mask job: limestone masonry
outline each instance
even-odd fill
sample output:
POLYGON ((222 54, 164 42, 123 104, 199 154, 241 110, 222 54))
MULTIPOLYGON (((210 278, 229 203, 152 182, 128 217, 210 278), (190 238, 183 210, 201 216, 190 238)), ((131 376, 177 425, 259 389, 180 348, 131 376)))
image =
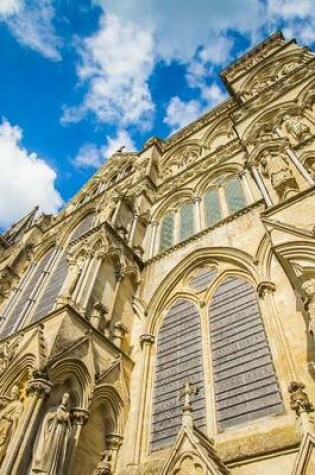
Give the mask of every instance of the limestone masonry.
POLYGON ((148 140, 140 152, 118 151, 105 163, 56 217, 33 211, 0 236, 0 475, 315 475, 315 219, 315 54, 277 32, 220 73, 230 98, 166 140, 155 137, 148 140))

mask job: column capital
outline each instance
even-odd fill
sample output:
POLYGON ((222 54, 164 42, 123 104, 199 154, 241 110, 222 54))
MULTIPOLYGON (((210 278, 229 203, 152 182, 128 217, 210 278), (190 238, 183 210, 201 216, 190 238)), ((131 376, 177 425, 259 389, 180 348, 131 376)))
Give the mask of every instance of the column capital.
POLYGON ((119 450, 119 449, 122 444, 123 438, 121 435, 113 433, 109 433, 105 435, 106 446, 107 446, 109 450, 119 450))
POLYGON ((80 407, 76 407, 72 409, 71 410, 71 419, 74 425, 84 425, 89 419, 89 411, 80 407))
POLYGON ((150 345, 154 344, 156 339, 154 335, 150 334, 142 334, 140 337, 140 343, 142 347, 145 344, 149 346, 150 345))
POLYGON ((201 197, 197 196, 193 198, 193 202, 196 203, 197 202, 201 202, 201 197))
POLYGON ((305 385, 302 382, 292 381, 288 387, 288 391, 290 394, 290 408, 295 411, 299 417, 302 413, 309 413, 314 411, 314 406, 309 400, 307 393, 302 390, 305 389, 305 385))
POLYGON ((150 226, 155 227, 157 227, 159 223, 158 221, 151 221, 150 224, 150 226))
POLYGON ((39 398, 48 398, 50 395, 53 384, 49 381, 47 379, 41 378, 37 378, 29 381, 27 385, 26 390, 27 394, 34 395, 35 395, 39 398))
POLYGON ((276 291, 276 286, 273 282, 269 281, 263 281, 259 283, 257 287, 257 292, 259 296, 259 297, 263 298, 264 297, 266 293, 272 293, 276 291))

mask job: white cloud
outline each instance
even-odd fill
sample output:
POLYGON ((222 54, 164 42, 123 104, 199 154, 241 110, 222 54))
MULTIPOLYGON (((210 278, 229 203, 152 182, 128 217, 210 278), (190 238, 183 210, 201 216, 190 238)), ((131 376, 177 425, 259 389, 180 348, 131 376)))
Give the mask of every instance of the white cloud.
POLYGON ((55 213, 62 204, 62 199, 55 187, 56 173, 42 158, 38 157, 36 153, 30 153, 21 145, 22 135, 22 130, 17 126, 12 126, 7 120, 3 120, 0 127, 0 226, 4 227, 8 226, 11 222, 20 218, 31 210, 35 206, 39 204, 41 211, 48 213, 55 213))
POLYGON ((148 84, 148 79, 151 75, 154 64, 152 36, 145 29, 140 29, 134 24, 112 15, 102 15, 98 31, 92 36, 83 40, 79 46, 79 54, 82 58, 77 70, 80 81, 88 83, 88 91, 83 100, 82 104, 78 107, 66 108, 63 115, 63 122, 74 122, 79 120, 88 113, 93 113, 100 122, 118 122, 123 126, 136 123, 145 128, 150 122, 154 108, 148 84))
POLYGON ((133 142, 129 134, 124 130, 118 130, 117 134, 113 137, 107 136, 105 145, 98 147, 94 144, 89 143, 85 144, 80 148, 78 153, 74 160, 75 166, 81 168, 97 168, 103 164, 111 155, 123 146, 125 146, 127 151, 134 151, 135 147, 133 142))
POLYGON ((0 15, 11 15, 18 12, 21 8, 22 4, 22 0, 1 0, 0 5, 0 15))
POLYGON ((186 125, 190 122, 198 117, 202 112, 201 105, 199 101, 195 100, 186 101, 182 101, 178 96, 174 96, 171 100, 168 105, 166 112, 166 117, 164 118, 164 122, 171 127, 173 131, 186 125))
POLYGON ((267 13, 269 22, 273 28, 280 23, 282 27, 284 34, 290 37, 296 37, 300 43, 310 44, 315 42, 315 15, 314 0, 299 0, 298 4, 295 0, 267 0, 267 13))
POLYGON ((60 48, 62 44, 61 39, 56 34, 54 29, 53 22, 55 15, 55 10, 53 6, 53 0, 0 0, 0 21, 4 21, 15 38, 22 44, 40 53, 47 58, 54 60, 60 60, 60 48))

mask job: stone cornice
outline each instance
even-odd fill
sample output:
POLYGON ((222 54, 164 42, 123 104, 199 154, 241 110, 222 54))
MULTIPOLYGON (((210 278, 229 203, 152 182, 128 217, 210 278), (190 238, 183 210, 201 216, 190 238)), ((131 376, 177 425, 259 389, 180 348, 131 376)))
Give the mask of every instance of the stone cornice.
POLYGON ((174 134, 165 140, 164 152, 168 150, 189 136, 193 134, 213 121, 219 116, 223 116, 223 114, 231 112, 237 105, 233 98, 228 98, 227 100, 218 105, 202 116, 198 119, 192 122, 188 125, 184 127, 174 134))
POLYGON ((165 257, 179 249, 187 246, 192 242, 197 240, 205 235, 209 234, 213 230, 222 226, 234 220, 243 215, 248 213, 254 209, 259 207, 264 204, 264 200, 259 200, 237 212, 225 218, 214 225, 210 227, 206 228, 187 239, 176 244, 170 248, 163 252, 151 258, 144 263, 145 267, 147 267, 153 263, 160 260, 165 257))
POLYGON ((278 31, 272 35, 246 53, 240 58, 222 71, 221 70, 220 76, 225 83, 228 82, 233 81, 237 78, 242 74, 244 70, 248 73, 252 69, 258 64, 256 63, 252 64, 252 59, 256 57, 263 52, 264 56, 262 59, 263 61, 270 51, 280 48, 284 43, 284 38, 282 32, 278 31))

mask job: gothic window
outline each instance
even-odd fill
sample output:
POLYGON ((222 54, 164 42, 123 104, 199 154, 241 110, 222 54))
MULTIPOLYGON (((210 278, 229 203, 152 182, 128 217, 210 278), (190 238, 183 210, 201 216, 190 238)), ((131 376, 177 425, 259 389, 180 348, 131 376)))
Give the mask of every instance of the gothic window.
POLYGON ((229 277, 217 289, 213 297, 209 310, 210 335, 214 370, 214 382, 217 422, 219 429, 250 421, 260 417, 282 412, 283 408, 275 372, 255 292, 251 284, 242 278, 229 277))
POLYGON ((246 202, 245 198, 240 181, 239 177, 232 177, 226 181, 224 186, 227 205, 230 213, 234 213, 245 207, 246 207, 246 202))
POLYGON ((189 287, 193 290, 200 292, 206 290, 209 286, 215 277, 218 271, 214 268, 204 267, 205 268, 201 268, 194 272, 192 276, 189 281, 189 287))
POLYGON ((207 190, 207 191, 204 197, 204 206, 205 222, 207 228, 215 224, 222 219, 220 200, 219 193, 216 188, 211 188, 207 190))
POLYGON ((31 321, 34 322, 38 320, 53 310, 54 305, 59 294, 62 286, 66 278, 68 270, 68 262, 64 253, 58 261, 56 266, 53 270, 46 286, 43 293, 40 298, 39 302, 35 311, 32 317, 31 321))
POLYGON ((133 168, 133 167, 131 164, 127 166, 124 172, 124 175, 127 175, 132 172, 133 168))
POLYGON ((160 241, 160 252, 162 252, 167 249, 171 247, 174 243, 174 213, 170 213, 166 215, 165 215, 161 222, 160 241))
POLYGON ((108 185, 109 186, 113 185, 118 179, 118 175, 115 175, 109 180, 108 185))
POLYGON ((182 423, 182 411, 183 401, 178 398, 180 390, 187 379, 199 389, 199 393, 194 399, 194 423, 201 431, 206 429, 205 414, 204 377, 203 372, 201 326, 199 312, 193 303, 182 298, 173 305, 165 317, 158 334, 157 345, 157 353, 153 408, 152 432, 151 445, 152 450, 157 450, 172 444, 182 423))
POLYGON ((78 239, 91 229, 93 225, 94 217, 95 217, 94 213, 90 213, 83 218, 77 226, 71 235, 71 241, 78 239))
POLYGON ((36 266, 36 267, 28 272, 25 277, 24 284, 21 289, 19 296, 12 311, 9 313, 7 318, 5 318, 4 323, 0 331, 0 337, 3 338, 9 335, 14 331, 17 331, 23 322, 28 309, 32 303, 32 299, 36 296, 48 270, 50 268, 55 250, 55 248, 51 248, 45 255, 36 266))
POLYGON ((181 206, 180 211, 180 219, 179 236, 179 240, 182 241, 187 239, 194 234, 195 230, 194 219, 194 203, 190 202, 188 202, 181 206))

